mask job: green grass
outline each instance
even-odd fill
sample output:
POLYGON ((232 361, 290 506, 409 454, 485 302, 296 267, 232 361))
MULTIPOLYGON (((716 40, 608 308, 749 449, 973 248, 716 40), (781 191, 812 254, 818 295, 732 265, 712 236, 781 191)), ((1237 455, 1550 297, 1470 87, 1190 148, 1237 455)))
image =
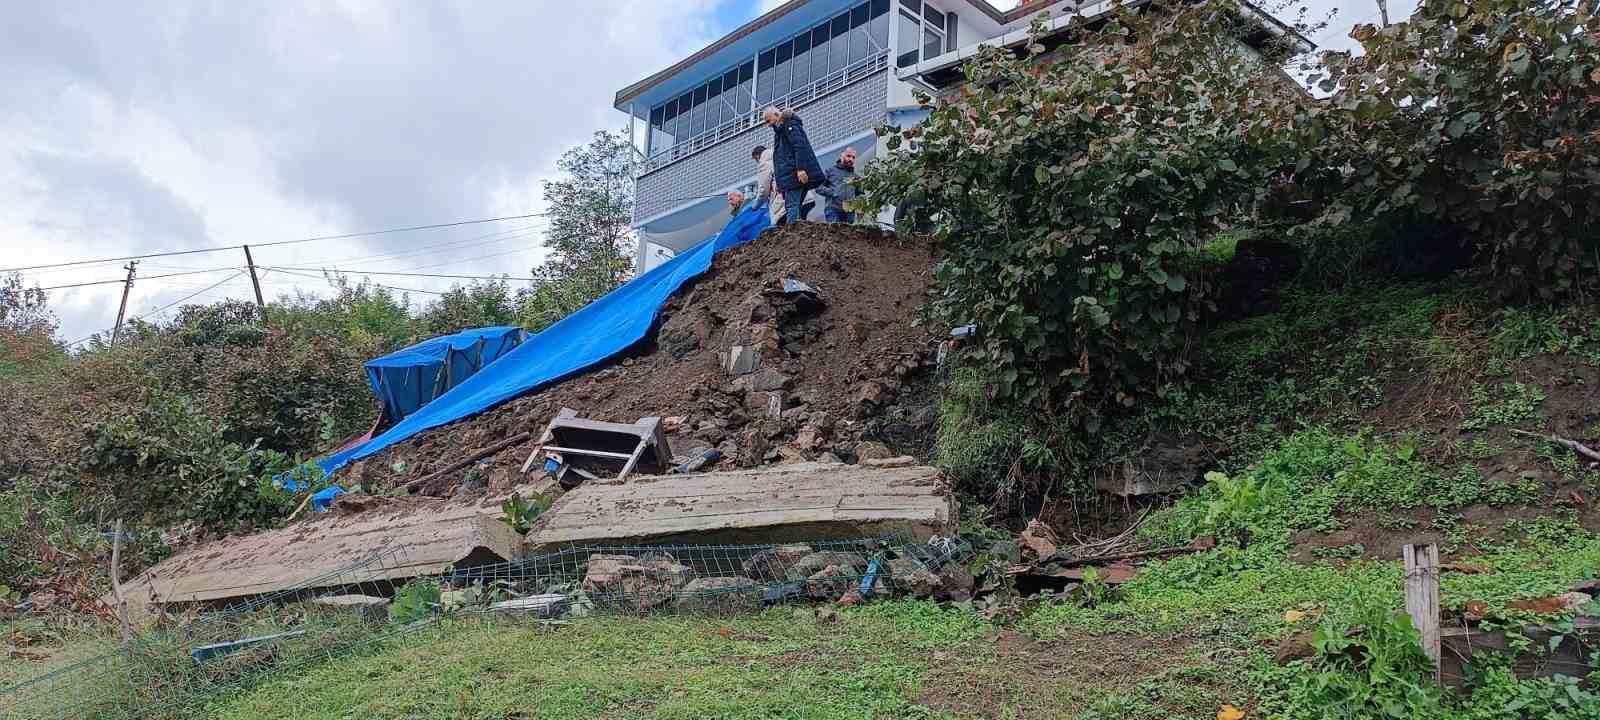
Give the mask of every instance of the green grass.
POLYGON ((838 622, 821 622, 782 607, 751 617, 724 619, 686 617, 642 618, 596 617, 555 628, 517 623, 462 621, 440 633, 404 639, 387 651, 338 663, 337 668, 273 682, 252 692, 215 703, 207 715, 222 719, 421 718, 890 718, 930 716, 914 706, 934 651, 959 647, 980 639, 989 627, 973 614, 916 603, 888 603, 842 613, 838 622))

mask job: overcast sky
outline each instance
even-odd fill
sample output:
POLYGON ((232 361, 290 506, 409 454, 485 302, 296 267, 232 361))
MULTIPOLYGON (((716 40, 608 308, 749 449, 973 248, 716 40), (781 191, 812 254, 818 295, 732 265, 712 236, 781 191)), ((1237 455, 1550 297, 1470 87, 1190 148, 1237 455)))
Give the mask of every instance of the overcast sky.
MULTIPOLYGON (((0 3, 0 248, 0 268, 287 239, 540 212, 540 180, 555 176, 555 158, 599 129, 621 127, 627 119, 610 108, 614 92, 703 46, 782 0, 469 0, 160 0, 116 2, 55 0, 0 3)), ((482 226, 258 249, 256 263, 317 275, 313 267, 457 274, 523 274, 540 260, 540 220, 522 220, 482 226)), ((145 315, 220 282, 194 301, 251 297, 248 280, 231 270, 136 282, 128 314, 145 315)), ((76 340, 113 324, 120 284, 51 291, 63 341, 76 340)), ((140 276, 239 267, 244 257, 236 251, 141 261, 140 276)), ((24 273, 29 283, 47 287, 121 278, 119 263, 24 273)), ((1349 26, 1376 17, 1375 4, 1312 0, 1315 8, 1341 8, 1337 26, 1315 40, 1324 46, 1343 47, 1349 26)), ((269 298, 294 291, 327 292, 321 280, 270 271, 262 282, 269 298)), ((385 284, 439 292, 462 280, 373 277, 385 284)), ((1392 2, 1394 20, 1409 14, 1415 0, 1392 2)))

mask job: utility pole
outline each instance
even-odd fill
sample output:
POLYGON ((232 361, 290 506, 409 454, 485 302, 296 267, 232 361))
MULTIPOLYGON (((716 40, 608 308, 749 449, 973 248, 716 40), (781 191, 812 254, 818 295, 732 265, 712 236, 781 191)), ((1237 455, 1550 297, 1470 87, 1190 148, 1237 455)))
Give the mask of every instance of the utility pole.
POLYGON ((131 261, 123 267, 128 271, 114 329, 111 344, 114 348, 117 343, 124 320, 128 299, 135 276, 137 261, 131 261))
POLYGON ((243 249, 246 256, 248 269, 254 289, 255 297, 262 320, 265 321, 266 317, 266 310, 256 269, 249 246, 244 244, 243 249))
POLYGON ((1385 28, 1390 25, 1388 12, 1387 9, 1387 0, 1376 0, 1378 6, 1380 11, 1381 27, 1385 28))

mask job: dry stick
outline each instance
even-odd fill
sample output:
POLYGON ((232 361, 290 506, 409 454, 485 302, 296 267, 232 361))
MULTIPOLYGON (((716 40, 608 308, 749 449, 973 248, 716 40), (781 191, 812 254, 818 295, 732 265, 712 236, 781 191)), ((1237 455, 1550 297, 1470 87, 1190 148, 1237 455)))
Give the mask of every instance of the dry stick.
POLYGON ((407 490, 426 485, 444 476, 467 467, 476 462, 499 453, 514 446, 528 442, 533 436, 533 432, 524 432, 454 463, 434 473, 419 479, 408 482, 399 487, 407 490))
POLYGON ((122 591, 120 581, 120 549, 123 525, 121 518, 115 522, 110 572, 114 596, 117 603, 117 614, 125 642, 131 639, 131 627, 126 612, 126 603, 122 591))
POLYGON ((291 514, 287 519, 286 522, 292 522, 306 507, 312 500, 315 494, 308 492, 307 496, 291 514))
POLYGON ((1578 442, 1553 435, 1546 435, 1515 429, 1511 429, 1513 434, 1544 440, 1559 445, 1567 447, 1584 456, 1596 461, 1600 461, 1600 452, 1586 446, 1578 442))
POLYGON ((1058 560, 1060 554, 1053 556, 1049 562, 1059 562, 1066 567, 1095 564, 1111 561, 1128 560, 1159 557, 1197 552, 1201 552, 1203 549, 1192 545, 1186 546, 1160 549, 1080 558, 1073 558, 1058 560))

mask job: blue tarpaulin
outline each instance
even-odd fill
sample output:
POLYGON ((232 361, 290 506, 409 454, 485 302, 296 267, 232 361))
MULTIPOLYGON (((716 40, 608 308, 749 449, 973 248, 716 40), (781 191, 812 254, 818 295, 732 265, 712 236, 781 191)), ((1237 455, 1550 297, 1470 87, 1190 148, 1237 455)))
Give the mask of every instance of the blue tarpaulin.
POLYGON ((608 360, 647 336, 663 303, 682 286, 708 270, 716 253, 752 240, 768 226, 766 205, 754 205, 743 210, 718 234, 617 289, 522 343, 499 361, 463 381, 453 389, 413 413, 381 435, 364 444, 332 455, 317 464, 329 474, 349 463, 366 458, 422 432, 467 418, 608 360))
POLYGON ((491 327, 464 331, 456 334, 429 339, 365 364, 369 382, 383 406, 386 417, 391 421, 402 420, 518 347, 526 337, 526 332, 519 327, 491 327))

